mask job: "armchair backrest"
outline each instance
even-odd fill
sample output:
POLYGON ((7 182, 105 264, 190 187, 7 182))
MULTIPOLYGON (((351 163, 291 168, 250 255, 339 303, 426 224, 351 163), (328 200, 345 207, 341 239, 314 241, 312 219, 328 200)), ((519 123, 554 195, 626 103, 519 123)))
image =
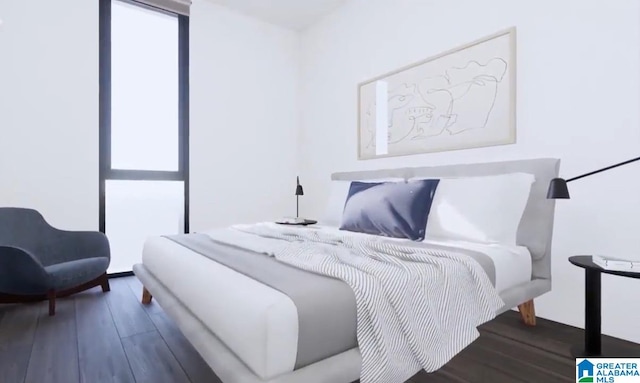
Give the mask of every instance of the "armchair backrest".
POLYGON ((41 253, 41 248, 46 241, 42 240, 48 238, 55 229, 47 223, 43 216, 37 210, 26 208, 0 207, 0 245, 17 247, 27 251, 35 255, 41 253))

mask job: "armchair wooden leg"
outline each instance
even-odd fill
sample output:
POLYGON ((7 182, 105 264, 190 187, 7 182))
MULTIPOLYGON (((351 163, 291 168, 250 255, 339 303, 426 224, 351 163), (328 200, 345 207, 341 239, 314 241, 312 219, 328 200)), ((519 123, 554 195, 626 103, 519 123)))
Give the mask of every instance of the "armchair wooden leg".
POLYGON ((100 284, 103 292, 109 292, 110 290, 109 279, 107 273, 105 272, 104 274, 99 277, 100 284))
POLYGON ((56 294, 55 290, 49 290, 47 294, 48 301, 49 305, 49 316, 54 316, 55 314, 56 294))
POLYGON ((144 287, 143 286, 142 299, 142 303, 145 304, 150 304, 152 300, 152 296, 150 292, 144 287))
POLYGON ((518 309, 520 313, 522 319, 525 325, 530 326, 536 326, 536 320, 534 303, 533 299, 518 305, 518 309))

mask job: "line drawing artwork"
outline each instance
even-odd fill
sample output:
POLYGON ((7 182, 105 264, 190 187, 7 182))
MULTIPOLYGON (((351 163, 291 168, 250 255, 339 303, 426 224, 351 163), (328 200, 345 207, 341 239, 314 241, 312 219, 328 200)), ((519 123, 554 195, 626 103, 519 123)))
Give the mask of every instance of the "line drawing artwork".
MULTIPOLYGON (((508 66, 507 61, 500 57, 496 57, 483 64, 473 60, 460 67, 455 66, 447 69, 443 75, 425 78, 418 83, 406 83, 389 91, 388 102, 388 126, 389 144, 396 144, 405 140, 417 140, 445 134, 456 135, 471 129, 484 128, 493 109, 499 90, 498 86, 507 72, 508 66)), ((375 147, 375 101, 367 109, 367 129, 371 136, 366 147, 375 147)))
POLYGON ((376 123, 386 114, 387 124, 386 128, 388 155, 402 155, 504 144, 515 142, 515 68, 514 43, 515 28, 446 53, 434 58, 362 84, 360 89, 359 158, 374 158, 381 155, 376 153, 376 123), (376 108, 376 82, 385 82, 388 87, 386 113, 382 114, 376 108))

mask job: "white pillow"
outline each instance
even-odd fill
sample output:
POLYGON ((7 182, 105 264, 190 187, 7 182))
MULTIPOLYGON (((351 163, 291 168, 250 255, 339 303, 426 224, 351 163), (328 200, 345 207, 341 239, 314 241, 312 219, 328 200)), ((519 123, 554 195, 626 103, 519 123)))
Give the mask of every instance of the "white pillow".
POLYGON ((325 208, 323 217, 321 218, 320 223, 330 226, 339 227, 341 226, 343 211, 350 186, 352 181, 369 182, 400 182, 405 180, 402 178, 381 178, 379 179, 374 179, 354 180, 344 181, 332 180, 330 186, 330 194, 325 208))
MULTIPOLYGON (((517 230, 529 197, 532 185, 536 178, 532 174, 524 173, 512 173, 503 175, 453 178, 441 178, 432 205, 427 223, 425 240, 429 238, 444 238, 486 243, 497 243, 511 245, 517 245, 517 230)), ((424 179, 427 177, 416 177, 412 179, 424 179)))

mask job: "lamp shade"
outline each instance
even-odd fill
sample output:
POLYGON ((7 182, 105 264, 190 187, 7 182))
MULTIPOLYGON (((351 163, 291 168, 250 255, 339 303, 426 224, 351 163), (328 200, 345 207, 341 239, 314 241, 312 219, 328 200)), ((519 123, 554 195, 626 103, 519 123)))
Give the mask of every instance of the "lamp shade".
POLYGON ((296 185, 297 183, 295 194, 296 196, 300 196, 304 195, 303 189, 299 181, 299 177, 296 177, 296 185))
POLYGON ((569 193, 566 180, 561 178, 555 178, 550 181, 547 196, 548 199, 570 199, 569 193))

